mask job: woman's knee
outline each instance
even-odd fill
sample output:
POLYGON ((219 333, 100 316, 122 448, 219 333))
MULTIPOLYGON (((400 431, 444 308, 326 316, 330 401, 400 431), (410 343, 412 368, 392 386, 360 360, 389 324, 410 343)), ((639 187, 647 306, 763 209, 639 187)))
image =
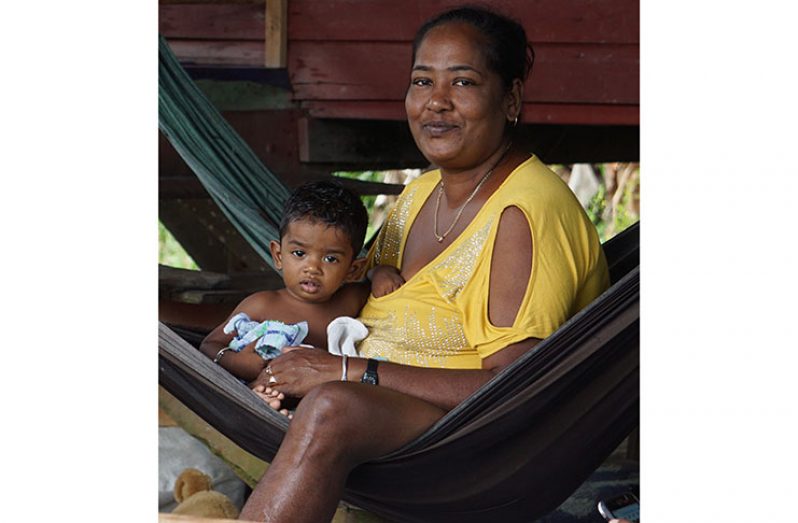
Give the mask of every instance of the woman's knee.
POLYGON ((306 436, 309 443, 316 447, 333 447, 344 451, 348 445, 354 442, 359 431, 358 425, 360 416, 352 415, 353 406, 358 400, 356 392, 345 384, 337 382, 329 382, 314 388, 302 399, 291 423, 306 436))

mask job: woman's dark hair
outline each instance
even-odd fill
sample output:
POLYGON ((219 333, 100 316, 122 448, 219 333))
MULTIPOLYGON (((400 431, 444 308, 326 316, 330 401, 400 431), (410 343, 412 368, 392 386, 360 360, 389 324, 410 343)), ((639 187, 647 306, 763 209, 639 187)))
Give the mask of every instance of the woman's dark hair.
POLYGON ((440 14, 424 23, 417 32, 413 42, 412 63, 415 63, 416 53, 427 33, 433 28, 447 23, 460 22, 469 24, 479 30, 485 38, 487 45, 485 50, 488 66, 502 78, 505 89, 509 89, 516 78, 525 81, 532 69, 534 61, 534 51, 528 42, 524 28, 516 21, 483 7, 477 6, 463 6, 440 14))
POLYGON ((293 222, 305 219, 326 224, 339 229, 348 236, 353 249, 354 256, 358 255, 362 249, 368 223, 368 216, 365 206, 359 197, 335 181, 320 181, 307 183, 299 187, 290 195, 285 204, 279 228, 280 239, 283 237, 289 224, 293 222))

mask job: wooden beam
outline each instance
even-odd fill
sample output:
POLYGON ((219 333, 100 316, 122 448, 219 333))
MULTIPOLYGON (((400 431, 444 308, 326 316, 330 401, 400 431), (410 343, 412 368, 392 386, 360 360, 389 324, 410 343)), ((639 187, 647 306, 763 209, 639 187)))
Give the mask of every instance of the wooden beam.
POLYGON ((287 0, 266 0, 265 58, 264 65, 267 68, 285 68, 287 64, 287 55, 288 35, 287 20, 288 16, 287 9, 287 0))
POLYGON ((187 407, 160 384, 158 388, 159 406, 169 417, 173 419, 188 433, 205 443, 208 448, 231 466, 238 477, 253 489, 269 465, 266 462, 247 452, 214 428, 187 407))
MULTIPOLYGON (((368 512, 340 503, 330 523, 389 523, 388 521, 368 512)), ((247 523, 249 521, 224 519, 208 518, 186 515, 179 515, 163 513, 159 513, 159 523, 247 523)))
POLYGON ((158 184, 159 182, 159 200, 186 199, 206 199, 211 197, 197 178, 192 176, 171 176, 165 175, 159 177, 158 184))
POLYGON ((161 523, 236 523, 246 523, 248 521, 227 519, 210 518, 188 515, 182 515, 166 513, 159 513, 159 517, 158 522, 161 523))
POLYGON ((302 118, 298 120, 300 161, 319 163, 337 163, 359 165, 361 170, 396 168, 421 167, 428 164, 416 147, 408 128, 406 122, 357 120, 328 120, 302 118))
MULTIPOLYGON (((171 200, 160 199, 159 204, 159 219, 166 227, 194 260, 201 269, 222 273, 261 272, 270 273, 274 271, 254 250, 227 219, 222 212, 211 199, 171 200)), ((272 238, 265 238, 265 243, 272 238)))
MULTIPOLYGON (((639 106, 635 104, 565 104, 524 102, 521 122, 528 124, 604 125, 639 125, 639 106)), ((367 100, 358 101, 344 100, 311 100, 302 102, 302 107, 307 110, 307 114, 313 118, 330 119, 392 120, 406 122, 406 113, 403 101, 367 100)))
MULTIPOLYGON (((348 165, 353 170, 363 170, 397 168, 426 167, 428 162, 418 150, 405 122, 394 121, 303 118, 299 120, 301 161, 309 163, 348 165)), ((615 161, 639 161, 639 127, 635 125, 561 125, 521 123, 515 131, 513 140, 528 151, 536 154, 548 163, 604 162, 615 161)))
POLYGON ((184 66, 188 65, 242 67, 261 67, 264 60, 264 47, 262 43, 257 41, 229 40, 178 40, 170 39, 169 44, 174 54, 184 66))

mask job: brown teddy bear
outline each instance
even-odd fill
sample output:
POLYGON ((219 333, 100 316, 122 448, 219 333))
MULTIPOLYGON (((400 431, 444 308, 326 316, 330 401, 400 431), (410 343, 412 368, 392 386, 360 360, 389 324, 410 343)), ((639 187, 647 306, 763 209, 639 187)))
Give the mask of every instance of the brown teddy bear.
POLYGON ((189 515, 207 518, 236 519, 239 514, 238 509, 226 495, 212 490, 211 478, 200 470, 192 468, 183 470, 175 481, 174 494, 175 499, 179 504, 171 513, 189 515))

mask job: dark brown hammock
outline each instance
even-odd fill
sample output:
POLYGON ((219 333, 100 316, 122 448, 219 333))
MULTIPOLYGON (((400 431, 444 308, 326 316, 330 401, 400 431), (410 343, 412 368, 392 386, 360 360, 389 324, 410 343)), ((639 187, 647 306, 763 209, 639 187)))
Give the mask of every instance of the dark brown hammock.
MULTIPOLYGON (((388 519, 400 521, 530 521, 555 509, 583 482, 639 423, 639 223, 603 245, 610 265, 613 286, 536 347, 518 359, 446 415, 420 437, 395 452, 355 468, 348 478, 344 500, 388 519)), ((234 377, 210 361, 168 327, 159 324, 159 382, 206 421, 249 452, 269 462, 276 453, 288 424, 287 419, 271 410, 234 377)))

